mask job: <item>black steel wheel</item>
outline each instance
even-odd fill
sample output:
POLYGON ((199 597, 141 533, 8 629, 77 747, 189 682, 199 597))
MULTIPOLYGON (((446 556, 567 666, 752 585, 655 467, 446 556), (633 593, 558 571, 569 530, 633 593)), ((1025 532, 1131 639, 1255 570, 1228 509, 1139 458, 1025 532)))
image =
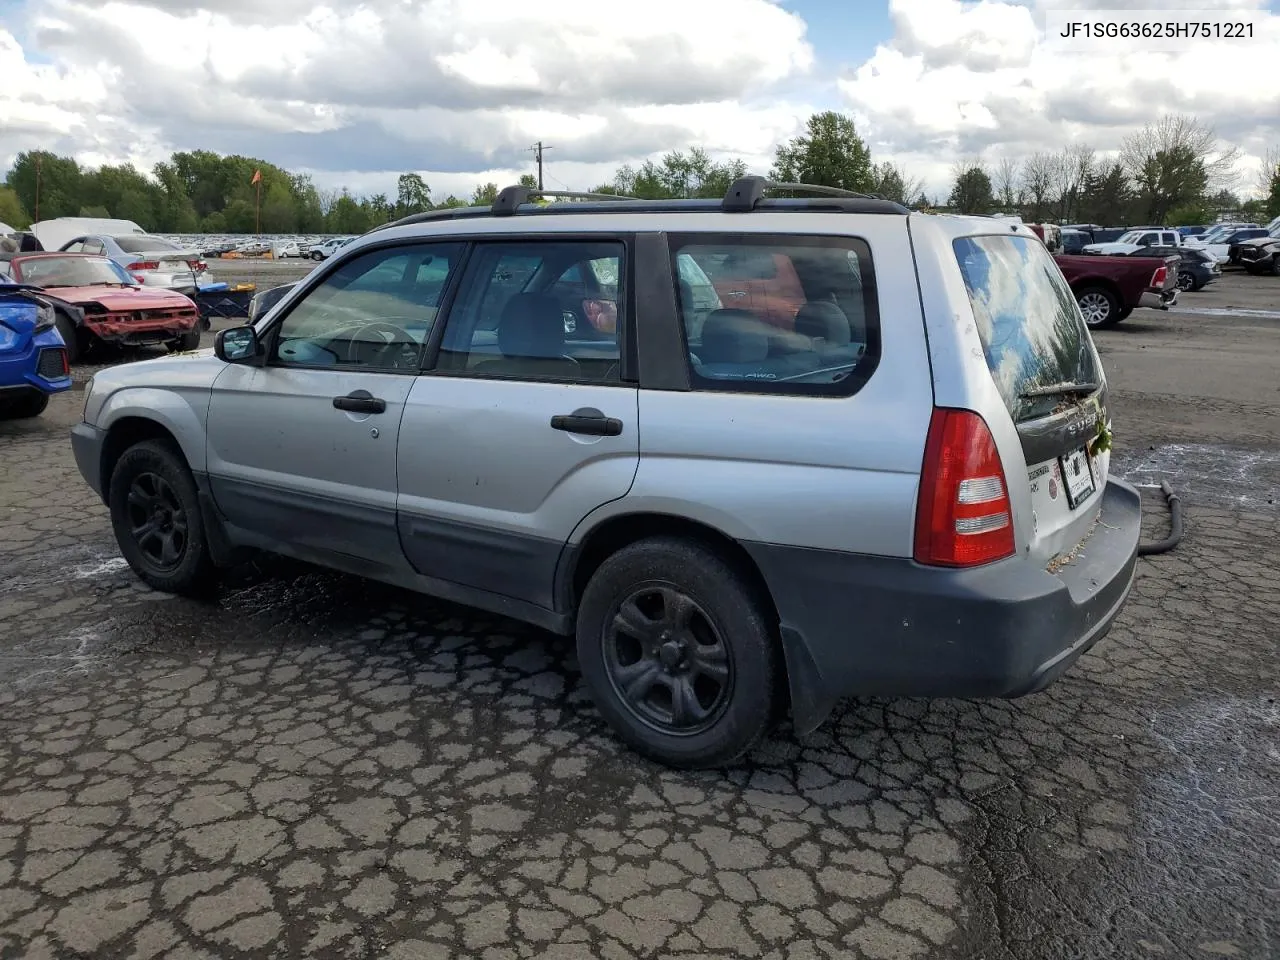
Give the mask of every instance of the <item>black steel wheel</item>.
POLYGON ((732 654, 711 618, 691 597, 674 585, 657 584, 640 587, 619 604, 604 634, 605 668, 616 694, 637 719, 664 733, 681 736, 699 733, 714 725, 730 700, 733 680, 732 654))
POLYGON ((145 441, 130 448, 121 456, 111 475, 108 498, 114 532, 122 554, 139 577, 154 589, 176 593, 196 593, 207 588, 212 570, 195 483, 180 453, 164 441, 145 441))
POLYGON ((644 755, 674 767, 697 768, 729 765, 757 744, 772 724, 782 670, 767 601, 733 563, 707 545, 674 537, 655 537, 627 545, 603 561, 593 574, 582 595, 577 618, 577 647, 580 666, 594 702, 622 740, 644 755))

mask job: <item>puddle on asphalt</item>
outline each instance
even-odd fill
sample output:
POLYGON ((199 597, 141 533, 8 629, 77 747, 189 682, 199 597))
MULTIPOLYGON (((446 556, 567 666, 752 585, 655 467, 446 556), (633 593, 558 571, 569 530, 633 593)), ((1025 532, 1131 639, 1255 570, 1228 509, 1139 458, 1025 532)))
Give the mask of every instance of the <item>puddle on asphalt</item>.
POLYGON ((1168 444, 1148 450, 1115 455, 1111 467, 1117 475, 1136 485, 1157 486, 1166 479, 1184 501, 1219 504, 1252 509, 1275 509, 1280 500, 1280 451, 1249 450, 1204 444, 1168 444))
POLYGON ((74 572, 74 578, 79 579, 92 578, 115 573, 128 569, 128 562, 122 557, 114 557, 89 565, 82 565, 77 567, 74 572))
POLYGON ((82 627, 62 635, 39 638, 20 643, 0 654, 0 673, 6 681, 21 687, 74 673, 86 673, 105 657, 103 635, 94 628, 82 627))

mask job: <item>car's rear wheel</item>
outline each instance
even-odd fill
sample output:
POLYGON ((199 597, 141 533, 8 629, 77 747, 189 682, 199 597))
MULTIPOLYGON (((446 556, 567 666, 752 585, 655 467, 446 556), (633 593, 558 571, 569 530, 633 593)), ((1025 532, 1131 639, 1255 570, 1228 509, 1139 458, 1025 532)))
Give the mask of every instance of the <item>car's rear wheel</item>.
POLYGON ((1177 275, 1177 287, 1182 291, 1187 292, 1197 290, 1195 277, 1188 271, 1180 271, 1177 275))
POLYGON ((1280 253, 1276 253, 1271 259, 1269 272, 1275 276, 1280 276, 1280 253))
POLYGON ((205 588, 213 571, 195 483, 181 454, 168 442, 152 440, 133 445, 121 456, 110 476, 108 500, 113 528, 123 555, 139 578, 156 590, 174 593, 195 593, 205 588))
POLYGON ((638 752, 673 767, 700 768, 730 764, 757 744, 772 723, 779 671, 778 650, 769 618, 747 580, 713 550, 692 541, 659 536, 629 545, 606 559, 594 573, 583 594, 577 619, 577 650, 582 672, 596 705, 620 737, 638 752))
POLYGON ((45 411, 49 402, 49 395, 33 391, 28 391, 19 396, 12 399, 0 399, 0 419, 25 419, 37 417, 45 411))
POLYGON ((1111 291, 1103 287, 1088 287, 1078 291, 1077 300, 1086 323, 1092 329, 1099 329, 1111 326, 1120 321, 1121 308, 1118 299, 1111 291))
POLYGON ((319 251, 314 251, 310 254, 310 258, 315 261, 320 261, 323 259, 323 255, 319 251))

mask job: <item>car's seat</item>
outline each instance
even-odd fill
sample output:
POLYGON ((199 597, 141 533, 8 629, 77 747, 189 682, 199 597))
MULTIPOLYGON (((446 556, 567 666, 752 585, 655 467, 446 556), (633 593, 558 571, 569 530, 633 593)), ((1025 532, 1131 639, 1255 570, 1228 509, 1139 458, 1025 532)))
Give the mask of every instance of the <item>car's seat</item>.
POLYGON ((738 308, 723 308, 711 312, 704 323, 698 355, 700 362, 696 369, 699 374, 708 378, 741 380, 774 379, 776 375, 769 365, 770 343, 770 327, 750 311, 738 308))
POLYGON ((504 356, 479 362, 474 368, 477 373, 504 376, 525 376, 576 379, 582 375, 578 362, 565 354, 565 336, 563 312, 555 298, 543 293, 522 293, 514 296, 504 306, 498 328, 498 347, 504 356))
POLYGON ((795 332, 811 339, 811 350, 820 357, 822 363, 849 363, 859 359, 866 345, 854 341, 850 321, 844 310, 834 302, 823 300, 805 303, 797 313, 795 321, 795 332))

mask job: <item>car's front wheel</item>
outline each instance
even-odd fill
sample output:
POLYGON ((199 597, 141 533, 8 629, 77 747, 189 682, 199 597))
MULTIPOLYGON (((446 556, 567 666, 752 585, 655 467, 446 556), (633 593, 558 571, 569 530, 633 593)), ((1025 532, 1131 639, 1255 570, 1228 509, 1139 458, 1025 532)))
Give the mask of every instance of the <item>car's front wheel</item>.
POLYGON ((320 261, 323 259, 323 255, 318 251, 314 251, 310 254, 310 258, 315 261, 320 261))
POLYGON ((1099 329, 1111 326, 1120 321, 1121 308, 1118 299, 1111 291, 1103 287, 1088 287, 1078 291, 1077 300, 1086 324, 1092 329, 1099 329))
POLYGON ((116 464, 109 482, 108 500, 113 528, 122 554, 139 578, 155 589, 173 593, 197 593, 206 587, 213 570, 195 483, 181 454, 170 443, 150 439, 127 449, 116 464))
POLYGON ((594 573, 582 595, 577 622, 577 652, 583 675, 596 705, 624 742, 643 755, 675 767, 700 768, 728 765, 756 745, 773 722, 779 672, 778 648, 769 618, 747 580, 716 552, 696 542, 660 536, 629 545, 606 559, 594 573))
POLYGON ((171 352, 182 352, 195 350, 199 348, 201 341, 201 330, 198 324, 193 330, 189 331, 176 340, 171 341, 167 344, 168 348, 171 352))

